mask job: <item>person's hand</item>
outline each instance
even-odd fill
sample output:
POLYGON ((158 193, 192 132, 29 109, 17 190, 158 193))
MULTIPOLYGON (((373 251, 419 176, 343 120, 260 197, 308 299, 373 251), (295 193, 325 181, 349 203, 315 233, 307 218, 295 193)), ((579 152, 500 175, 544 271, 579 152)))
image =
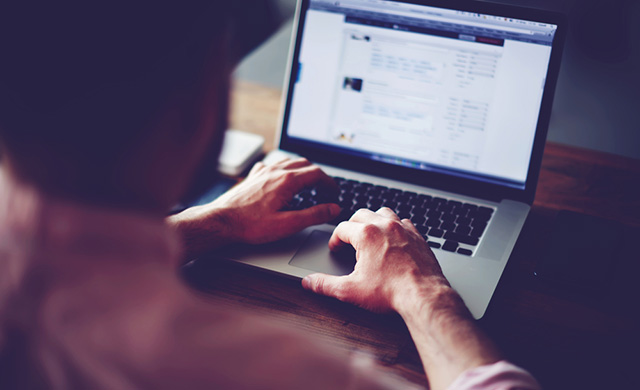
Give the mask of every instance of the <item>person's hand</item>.
POLYGON ((187 256, 192 257, 225 244, 236 243, 249 243, 253 244, 271 242, 291 235, 309 226, 330 221, 340 213, 340 207, 336 204, 321 204, 299 211, 283 211, 295 194, 307 187, 315 186, 327 191, 337 193, 338 189, 334 181, 319 168, 305 159, 282 161, 270 166, 266 166, 260 162, 255 165, 245 180, 214 201, 206 205, 191 208, 169 218, 169 222, 174 224, 182 233, 187 249, 187 256))
POLYGON ((396 311, 402 316, 420 355, 431 389, 445 389, 465 371, 499 361, 502 357, 491 341, 477 328, 470 313, 459 295, 451 288, 433 254, 409 219, 402 220, 388 208, 383 208, 375 212, 363 209, 355 213, 351 219, 338 225, 329 243, 331 250, 337 250, 346 245, 352 245, 356 251, 356 265, 353 272, 346 276, 333 276, 321 274, 313 274, 304 278, 302 284, 307 289, 378 312, 396 311))
POLYGON ((335 230, 329 242, 330 249, 336 251, 347 245, 351 245, 356 251, 356 264, 353 272, 346 276, 335 276, 320 274, 313 274, 303 279, 303 286, 317 293, 333 297, 377 312, 400 311, 407 296, 415 297, 416 293, 428 298, 432 291, 418 291, 423 288, 438 289, 436 288, 451 289, 448 284, 435 257, 423 238, 409 219, 401 220, 391 209, 383 208, 375 212, 364 209, 357 211, 348 222, 341 223, 335 230))
POLYGON ((305 188, 314 186, 321 187, 326 191, 338 193, 338 188, 334 181, 319 168, 304 158, 294 160, 284 160, 271 166, 266 166, 260 162, 255 165, 245 180, 215 201, 214 206, 227 210, 230 225, 234 228, 237 241, 248 243, 262 243, 274 241, 288 236, 309 226, 328 222, 340 213, 340 207, 336 204, 320 204, 300 211, 283 211, 295 194, 305 188))

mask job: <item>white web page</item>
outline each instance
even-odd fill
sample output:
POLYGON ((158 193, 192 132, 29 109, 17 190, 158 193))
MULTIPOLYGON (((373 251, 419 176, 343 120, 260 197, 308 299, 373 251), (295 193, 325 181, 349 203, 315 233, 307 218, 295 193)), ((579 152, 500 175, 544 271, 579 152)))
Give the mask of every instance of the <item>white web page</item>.
POLYGON ((551 47, 508 40, 501 46, 349 23, 345 23, 344 15, 310 10, 307 15, 299 61, 301 65, 299 79, 295 86, 288 130, 290 136, 408 160, 416 161, 524 182, 526 178, 551 47))

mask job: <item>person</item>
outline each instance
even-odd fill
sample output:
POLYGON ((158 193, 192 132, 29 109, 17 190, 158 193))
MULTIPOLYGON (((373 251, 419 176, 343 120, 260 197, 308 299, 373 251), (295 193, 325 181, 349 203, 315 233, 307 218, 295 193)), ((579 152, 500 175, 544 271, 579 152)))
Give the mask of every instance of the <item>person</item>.
MULTIPOLYGON (((199 298, 178 276, 178 268, 187 260, 230 243, 257 243, 277 240, 309 226, 331 220, 341 211, 336 204, 319 205, 302 211, 282 211, 293 194, 310 185, 333 187, 333 181, 307 159, 285 160, 268 167, 258 163, 243 182, 214 202, 167 217, 167 211, 182 199, 195 196, 213 180, 222 132, 226 126, 231 59, 239 57, 233 50, 233 16, 248 10, 237 2, 200 2, 183 4, 60 4, 56 3, 2 4, 0 25, 3 56, 0 66, 0 317, 0 388, 105 389, 163 388, 394 389, 415 387, 381 370, 363 356, 343 354, 300 332, 284 329, 264 318, 218 306, 199 298)), ((411 223, 385 208, 375 211, 362 209, 336 228, 329 245, 333 249, 352 244, 358 261, 352 274, 340 277, 316 274, 303 279, 303 288, 379 312, 398 312, 404 319, 420 354, 431 389, 537 389, 538 385, 529 373, 506 362, 489 339, 478 329, 464 304, 442 274, 434 255, 411 223)))

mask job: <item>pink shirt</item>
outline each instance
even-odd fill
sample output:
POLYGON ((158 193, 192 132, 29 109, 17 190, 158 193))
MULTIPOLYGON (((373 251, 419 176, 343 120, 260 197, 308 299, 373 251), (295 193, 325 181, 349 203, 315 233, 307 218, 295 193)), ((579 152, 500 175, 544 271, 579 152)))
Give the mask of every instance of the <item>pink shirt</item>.
MULTIPOLYGON (((105 389, 224 388, 235 389, 411 389, 416 387, 388 373, 369 359, 332 350, 311 336, 275 325, 267 318, 218 307, 200 298, 178 279, 176 267, 181 256, 181 246, 177 234, 160 219, 79 205, 51 199, 13 181, 0 171, 0 388, 105 389)), ((529 374, 505 362, 465 372, 450 389, 537 389, 538 385, 529 374)))

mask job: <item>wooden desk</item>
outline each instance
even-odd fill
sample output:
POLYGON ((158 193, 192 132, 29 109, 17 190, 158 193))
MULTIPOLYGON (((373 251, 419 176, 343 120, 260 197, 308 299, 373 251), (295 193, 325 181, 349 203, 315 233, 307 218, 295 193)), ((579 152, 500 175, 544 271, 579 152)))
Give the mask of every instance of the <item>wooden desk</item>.
MULTIPOLYGON (((533 372, 546 389, 585 389, 592 388, 607 389, 638 388, 638 380, 631 377, 638 369, 640 349, 638 321, 632 316, 634 311, 637 315, 640 300, 634 298, 632 308, 612 302, 610 297, 590 300, 544 283, 532 275, 538 258, 543 255, 553 219, 559 210, 566 209, 617 220, 635 226, 640 226, 640 161, 554 144, 547 144, 536 200, 531 213, 487 313, 479 323, 499 345, 509 359, 533 372)), ((230 264, 202 260, 185 272, 188 279, 217 303, 270 314, 286 322, 324 337, 339 348, 364 350, 372 354, 382 363, 417 383, 426 383, 417 352, 401 319, 394 315, 376 315, 340 302, 311 294, 301 289, 299 282, 230 264)), ((234 86, 231 125, 235 128, 259 133, 267 138, 267 148, 271 149, 279 111, 280 91, 240 82, 234 86)), ((628 261, 640 263, 640 255, 628 261)))

